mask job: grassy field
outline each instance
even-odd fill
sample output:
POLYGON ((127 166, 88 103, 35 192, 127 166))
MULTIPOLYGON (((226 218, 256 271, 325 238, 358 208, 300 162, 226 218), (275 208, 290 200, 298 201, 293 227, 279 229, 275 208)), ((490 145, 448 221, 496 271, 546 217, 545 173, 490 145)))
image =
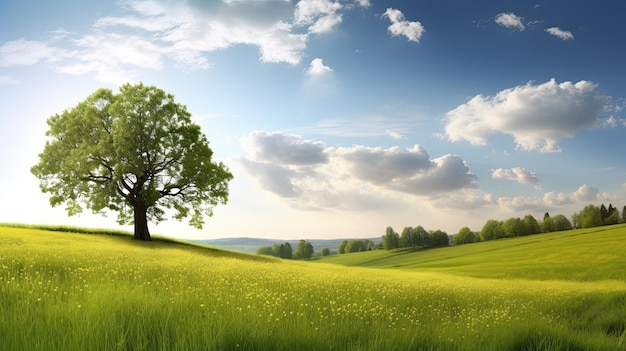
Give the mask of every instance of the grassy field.
POLYGON ((414 252, 349 254, 314 262, 285 261, 163 241, 137 242, 126 236, 73 234, 25 228, 0 227, 0 341, 2 350, 394 350, 625 350, 626 282, 624 241, 626 228, 613 227, 592 231, 575 231, 414 252), (345 267, 336 263, 374 267, 382 268, 345 267))
POLYGON ((626 281, 626 224, 527 236, 462 245, 413 251, 408 250, 394 252, 380 251, 331 256, 323 258, 320 262, 352 266, 399 269, 412 271, 445 273, 481 278, 583 281, 612 280, 626 281))

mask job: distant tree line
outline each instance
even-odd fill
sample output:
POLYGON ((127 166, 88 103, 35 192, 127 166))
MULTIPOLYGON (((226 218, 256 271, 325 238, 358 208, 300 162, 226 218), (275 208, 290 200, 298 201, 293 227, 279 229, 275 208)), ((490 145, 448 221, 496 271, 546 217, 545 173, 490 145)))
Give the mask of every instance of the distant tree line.
MULTIPOLYGON (((569 220, 565 215, 559 214, 552 216, 546 211, 541 222, 537 221, 532 215, 528 214, 522 218, 513 217, 503 221, 488 219, 479 232, 474 232, 468 227, 461 228, 458 233, 452 236, 451 244, 456 245, 506 238, 581 228, 587 228, 620 223, 626 223, 626 206, 623 207, 621 214, 619 210, 611 204, 607 207, 603 204, 599 206, 590 204, 584 207, 580 212, 575 212, 569 220)), ((450 245, 450 235, 441 230, 427 230, 419 224, 415 227, 405 227, 399 235, 392 227, 387 227, 380 243, 376 243, 368 239, 357 239, 343 240, 338 247, 338 253, 342 254, 380 249, 391 250, 445 246, 450 245)), ((315 252, 312 244, 304 240, 300 240, 294 252, 289 242, 261 247, 257 250, 257 254, 268 255, 285 259, 297 259, 302 260, 312 258, 315 252)), ((327 256, 331 253, 329 247, 324 247, 318 255, 327 256)))
POLYGON ((372 240, 366 239, 352 239, 350 240, 343 240, 340 244, 338 248, 338 253, 341 254, 357 252, 367 251, 381 248, 379 243, 379 245, 375 244, 372 240))
POLYGON ((387 227, 385 233, 382 237, 382 245, 385 250, 395 250, 411 248, 424 247, 446 246, 449 245, 449 236, 445 231, 439 230, 434 230, 427 231, 421 226, 415 227, 405 227, 400 235, 391 227, 387 227))
POLYGON ((622 222, 626 222, 626 206, 624 206, 621 215, 618 209, 609 204, 608 209, 603 203, 600 207, 591 204, 586 206, 579 212, 575 212, 572 216, 570 221, 565 215, 559 214, 552 216, 546 212, 541 223, 536 220, 532 215, 527 215, 523 218, 515 217, 510 218, 505 221, 501 221, 490 219, 483 226, 480 232, 473 232, 467 227, 461 228, 458 233, 453 236, 452 243, 456 245, 505 238, 574 229, 579 228, 588 228, 612 224, 616 224, 622 222))
MULTIPOLYGON (((300 240, 297 245, 295 251, 292 250, 292 246, 288 241, 283 244, 276 243, 271 246, 265 246, 261 247, 257 250, 257 254, 262 255, 268 255, 280 258, 287 259, 294 259, 301 260, 308 259, 312 258, 314 253, 314 249, 313 245, 305 240, 300 240)), ((330 250, 327 248, 322 248, 322 254, 326 253, 328 255, 330 250)))

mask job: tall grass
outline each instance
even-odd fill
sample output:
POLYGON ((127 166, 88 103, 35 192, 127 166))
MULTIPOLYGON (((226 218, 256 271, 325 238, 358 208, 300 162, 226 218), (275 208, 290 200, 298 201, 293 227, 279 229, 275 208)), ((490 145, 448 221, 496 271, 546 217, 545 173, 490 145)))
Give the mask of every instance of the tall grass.
POLYGON ((127 231, 111 229, 103 228, 91 228, 74 226, 58 225, 34 224, 12 223, 0 223, 0 227, 14 228, 31 229, 38 229, 47 231, 51 231, 67 233, 88 234, 105 235, 128 236, 133 234, 127 231))
POLYGON ((327 264, 283 261, 163 242, 137 243, 128 237, 75 235, 24 228, 0 228, 0 340, 3 350, 87 349, 94 350, 485 350, 623 350, 626 282, 613 280, 593 282, 556 280, 540 282, 520 279, 488 279, 429 272, 414 272, 346 267, 327 264))

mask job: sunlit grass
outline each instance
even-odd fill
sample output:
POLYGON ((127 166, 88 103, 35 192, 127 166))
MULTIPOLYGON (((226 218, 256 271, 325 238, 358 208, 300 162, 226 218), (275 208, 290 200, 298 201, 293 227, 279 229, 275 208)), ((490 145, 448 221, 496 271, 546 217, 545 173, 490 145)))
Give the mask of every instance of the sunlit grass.
POLYGON ((31 229, 0 228, 0 338, 3 350, 89 349, 96 350, 388 350, 625 350, 623 343, 626 312, 626 283, 621 279, 599 279, 595 281, 533 280, 523 277, 512 279, 482 278, 431 271, 412 271, 373 269, 326 264, 286 261, 164 242, 139 243, 123 236, 75 235, 31 229))
POLYGON ((626 271, 623 264, 626 253, 626 224, 611 226, 567 231, 462 245, 413 251, 380 251, 354 254, 336 255, 323 258, 320 262, 331 263, 349 266, 355 266, 398 269, 422 272, 426 271, 486 278, 511 279, 522 278, 534 280, 568 280, 587 281, 614 279, 626 281, 626 271))

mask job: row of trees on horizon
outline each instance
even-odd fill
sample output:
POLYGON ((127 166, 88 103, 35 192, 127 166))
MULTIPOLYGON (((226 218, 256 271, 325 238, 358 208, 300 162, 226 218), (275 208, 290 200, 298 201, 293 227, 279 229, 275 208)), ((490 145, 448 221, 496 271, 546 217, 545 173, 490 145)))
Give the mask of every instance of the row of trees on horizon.
MULTIPOLYGON (((305 240, 300 240, 297 245, 295 252, 294 252, 290 243, 286 242, 283 244, 279 244, 277 243, 272 246, 265 246, 261 247, 257 250, 257 254, 262 255, 267 255, 285 259, 296 259, 300 260, 309 259, 313 256, 314 252, 314 248, 312 244, 305 240)), ((324 252, 324 248, 322 251, 324 252)))
MULTIPOLYGON (((586 206, 580 211, 573 214, 569 220, 563 213, 552 216, 546 211, 541 222, 535 219, 532 215, 528 214, 523 217, 512 217, 504 221, 491 219, 487 220, 480 231, 476 232, 467 227, 463 227, 456 234, 451 235, 441 230, 427 230, 420 225, 413 227, 404 227, 401 233, 397 233, 392 227, 387 227, 381 241, 377 243, 369 239, 345 239, 338 246, 337 253, 342 254, 382 249, 389 250, 446 246, 451 244, 456 245, 521 236, 582 228, 587 228, 620 223, 626 223, 626 205, 621 212, 611 204, 607 207, 603 204, 599 206, 591 204, 586 206)), ((312 244, 305 240, 300 240, 294 252, 289 242, 260 247, 256 253, 286 259, 309 259, 313 257, 315 252, 312 244)), ((328 247, 323 247, 317 256, 327 256, 332 253, 328 247)))
MULTIPOLYGON (((559 214, 552 216, 546 212, 541 223, 529 214, 522 218, 513 217, 503 221, 489 219, 483 226, 480 232, 474 232, 468 227, 461 228, 458 233, 452 236, 451 244, 456 245, 512 237, 582 228, 588 228, 626 222, 626 206, 624 206, 621 215, 619 210, 610 203, 608 209, 604 204, 598 206, 591 204, 584 207, 580 212, 575 212, 569 220, 565 215, 559 214)), ((423 227, 419 226, 414 228, 405 227, 401 234, 396 233, 391 227, 387 227, 386 232, 382 237, 383 247, 388 250, 418 247, 441 246, 448 245, 448 241, 444 243, 442 235, 440 241, 433 240, 434 234, 441 235, 438 231, 425 231, 423 227)))
POLYGON ((382 237, 382 245, 385 250, 396 250, 402 248, 432 247, 449 245, 450 240, 449 236, 446 232, 441 230, 427 231, 420 225, 416 227, 405 227, 400 235, 391 227, 387 227, 385 233, 382 237))

